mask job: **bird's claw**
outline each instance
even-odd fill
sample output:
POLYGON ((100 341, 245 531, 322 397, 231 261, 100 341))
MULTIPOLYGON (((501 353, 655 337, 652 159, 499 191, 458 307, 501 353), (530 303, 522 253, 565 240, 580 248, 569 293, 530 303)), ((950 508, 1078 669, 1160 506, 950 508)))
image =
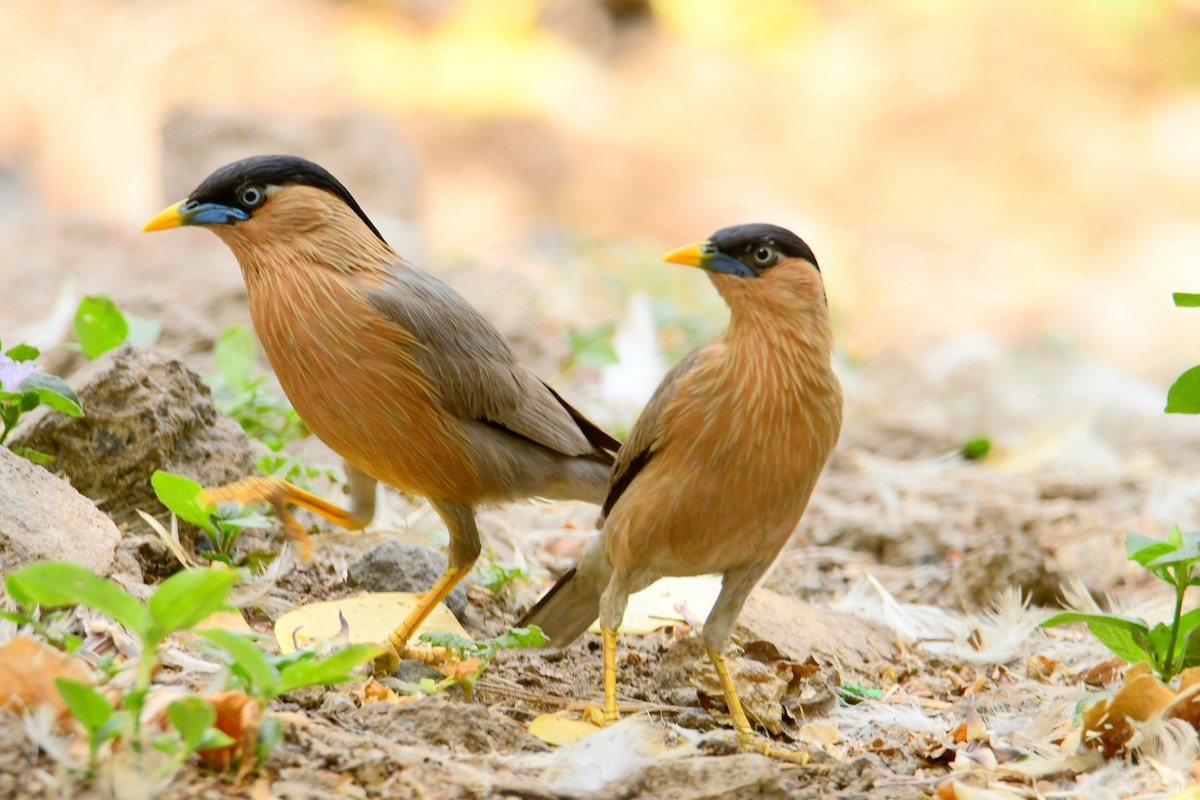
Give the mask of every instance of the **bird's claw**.
POLYGON ((606 720, 601 709, 594 706, 589 706, 582 710, 581 718, 584 721, 601 728, 614 724, 615 720, 606 720))
POLYGON ((372 675, 377 678, 390 677, 394 674, 400 663, 400 655, 396 648, 388 641, 382 644, 383 652, 375 658, 372 668, 372 675))

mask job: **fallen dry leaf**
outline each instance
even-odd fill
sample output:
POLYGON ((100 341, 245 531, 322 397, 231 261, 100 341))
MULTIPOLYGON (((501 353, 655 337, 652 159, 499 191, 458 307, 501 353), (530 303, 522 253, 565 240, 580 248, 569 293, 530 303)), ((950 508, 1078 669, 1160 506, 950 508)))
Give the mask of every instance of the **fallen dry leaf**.
POLYGON ((1118 658, 1114 658, 1100 663, 1082 671, 1079 675, 1080 680, 1086 685, 1098 688, 1104 688, 1115 682, 1128 663, 1118 658))
POLYGON ((1175 698, 1175 693, 1154 677, 1148 664, 1140 663, 1131 667, 1125 677, 1124 685, 1112 697, 1102 700, 1083 712, 1084 743, 1093 747, 1099 747, 1108 758, 1122 751, 1134 734, 1134 730, 1128 720, 1143 722, 1164 710, 1175 698))
POLYGON ((239 764, 239 777, 245 774, 254 766, 262 708, 258 701, 240 692, 229 691, 203 697, 207 702, 211 703, 216 713, 215 727, 234 739, 234 744, 224 747, 198 751, 206 766, 220 772, 229 772, 236 760, 239 764))
POLYGON ((1060 662, 1055 659, 1039 655, 1033 655, 1026 663, 1026 673, 1029 678, 1044 683, 1049 683, 1055 672, 1060 667, 1060 662))
POLYGON ((819 722, 817 723, 807 723, 801 726, 799 732, 799 737, 802 741, 823 746, 829 746, 834 744, 838 741, 839 733, 837 725, 831 722, 819 722))
POLYGON ((240 611, 217 611, 195 625, 191 630, 219 629, 248 634, 254 633, 240 611))
MULTIPOLYGON (((415 606, 421 595, 407 592, 383 592, 356 596, 333 601, 312 603, 290 611, 276 621, 274 631, 281 653, 287 654, 316 641, 341 639, 344 619, 348 625, 348 644, 384 642, 388 636, 415 606)), ((456 618, 443 604, 439 604, 417 630, 412 643, 419 644, 416 637, 425 632, 442 631, 470 638, 456 618)))
POLYGON ((53 708, 60 719, 70 713, 54 682, 56 678, 66 678, 88 684, 90 672, 81 661, 23 636, 17 636, 0 646, 0 697, 0 708, 18 711, 28 707, 46 704, 53 708))
POLYGON ((439 666, 439 670, 447 677, 456 678, 468 677, 478 672, 483 663, 481 658, 468 658, 460 661, 453 661, 445 663, 439 666))
POLYGON ((373 703, 382 702, 399 705, 411 702, 417 699, 423 695, 401 695, 389 687, 379 682, 373 676, 351 693, 359 707, 373 703))
POLYGON ((543 742, 552 746, 560 746, 572 743, 598 732, 601 728, 587 721, 569 718, 548 713, 540 715, 530 722, 528 729, 529 733, 543 742))

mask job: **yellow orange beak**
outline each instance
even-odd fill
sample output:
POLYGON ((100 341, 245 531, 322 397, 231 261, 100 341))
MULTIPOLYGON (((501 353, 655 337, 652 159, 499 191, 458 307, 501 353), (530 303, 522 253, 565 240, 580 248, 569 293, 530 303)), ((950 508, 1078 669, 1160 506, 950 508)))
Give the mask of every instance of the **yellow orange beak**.
POLYGON ((712 245, 706 241, 699 241, 678 248, 663 256, 662 261, 702 268, 712 253, 712 245))
POLYGON ((185 201, 180 201, 163 210, 150 219, 142 228, 142 232, 151 232, 180 227, 185 224, 185 217, 180 211, 185 201))

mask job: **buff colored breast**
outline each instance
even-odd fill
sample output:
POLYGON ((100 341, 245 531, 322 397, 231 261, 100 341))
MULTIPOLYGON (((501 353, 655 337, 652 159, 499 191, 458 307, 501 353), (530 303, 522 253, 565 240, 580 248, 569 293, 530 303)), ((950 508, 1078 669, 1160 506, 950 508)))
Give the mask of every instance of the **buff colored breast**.
POLYGON ((366 279, 311 267, 305 280, 271 280, 271 268, 247 277, 250 311, 261 342, 289 400, 317 436, 339 454, 375 478, 407 492, 470 504, 481 494, 480 481, 467 452, 464 437, 455 420, 440 407, 435 391, 414 363, 410 352, 420 346, 407 332, 375 313, 360 311, 371 307, 362 299, 371 288, 366 279), (360 308, 357 314, 330 314, 329 308, 360 308))
POLYGON ((765 341, 753 330, 729 331, 706 348, 702 361, 683 378, 661 420, 662 437, 651 460, 611 512, 605 527, 608 555, 617 570, 633 575, 689 575, 722 572, 745 564, 773 560, 800 520, 816 482, 835 445, 841 424, 841 391, 827 361, 801 335, 790 340, 776 330, 765 341))

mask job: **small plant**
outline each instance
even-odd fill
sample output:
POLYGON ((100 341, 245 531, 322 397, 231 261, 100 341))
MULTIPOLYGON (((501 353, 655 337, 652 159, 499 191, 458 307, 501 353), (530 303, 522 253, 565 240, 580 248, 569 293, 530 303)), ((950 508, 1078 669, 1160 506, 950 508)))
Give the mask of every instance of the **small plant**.
MULTIPOLYGON (((237 571, 222 569, 189 570, 175 574, 159 585, 147 602, 143 603, 127 595, 116 583, 96 576, 82 566, 63 562, 40 562, 6 576, 5 583, 9 595, 21 608, 21 612, 5 616, 19 622, 33 622, 39 610, 83 605, 105 614, 130 630, 140 641, 141 647, 133 689, 121 699, 122 705, 129 714, 129 725, 135 749, 140 749, 141 712, 158 662, 158 647, 173 633, 188 629, 218 610, 227 608, 226 597, 241 575, 237 571)), ((94 738, 100 737, 108 721, 93 698, 85 698, 76 690, 73 695, 85 717, 79 720, 94 738)), ((64 694, 69 705, 73 700, 64 694)))
POLYGON ((506 649, 520 649, 541 646, 549 640, 537 625, 519 628, 511 628, 501 636, 476 642, 453 633, 439 632, 421 634, 419 638, 434 647, 445 648, 460 660, 442 669, 448 676, 440 682, 426 678, 417 683, 406 683, 403 688, 410 693, 434 694, 456 684, 460 685, 468 702, 472 699, 474 686, 499 650, 506 649))
POLYGON ((577 368, 597 369, 616 363, 618 359, 613 343, 615 324, 607 323, 588 330, 582 330, 573 325, 567 327, 564 334, 569 352, 560 365, 560 369, 563 374, 569 374, 577 368))
POLYGON ((512 585, 517 582, 527 582, 530 578, 529 571, 525 568, 503 564, 489 560, 485 567, 484 559, 480 559, 476 566, 478 576, 477 583, 486 589, 493 597, 506 599, 512 585))
MULTIPOLYGON (((45 373, 35 361, 40 355, 39 349, 27 344, 19 344, 0 355, 0 445, 4 443, 22 414, 44 404, 55 410, 77 417, 83 416, 83 410, 78 396, 66 382, 56 376, 45 373)), ((50 457, 27 448, 17 448, 13 451, 39 463, 46 463, 50 457)))
POLYGON ((74 317, 73 328, 79 349, 88 359, 94 359, 128 341, 136 346, 150 346, 157 340, 162 328, 157 321, 124 314, 112 299, 104 295, 83 297, 74 317))
MULTIPOLYGON (((170 634, 190 629, 216 611, 229 608, 226 601, 240 574, 234 570, 214 568, 180 572, 164 581, 144 603, 128 596, 116 583, 96 576, 80 565, 44 561, 8 575, 5 580, 9 595, 20 607, 20 612, 3 614, 5 618, 42 630, 45 610, 80 604, 104 613, 130 630, 142 643, 133 689, 121 695, 116 708, 99 689, 78 681, 61 678, 54 681, 68 709, 84 729, 88 742, 90 768, 95 768, 104 744, 126 742, 139 754, 146 748, 142 719, 154 672, 159 667, 158 648, 170 634)), ((275 657, 260 649, 251 638, 221 630, 198 631, 230 670, 226 689, 233 690, 239 703, 257 703, 259 715, 273 697, 306 685, 330 685, 352 679, 349 671, 379 655, 380 649, 377 645, 353 645, 320 659, 311 649, 275 657)), ((155 736, 148 744, 169 757, 160 774, 165 775, 179 767, 191 754, 236 746, 235 740, 217 727, 216 698, 188 695, 174 700, 166 707, 165 720, 175 730, 155 736)), ((278 721, 269 719, 257 726, 256 761, 263 761, 283 734, 278 721)), ((116 669, 99 670, 106 681, 113 679, 116 669)))
MULTIPOLYGON (((1196 366, 1184 372, 1169 389, 1165 412, 1170 413, 1182 413, 1195 414, 1200 413, 1200 366, 1196 366)), ((1173 300, 1176 307, 1200 307, 1200 294, 1184 293, 1173 293, 1173 300)))
POLYGON ((222 331, 214 347, 218 375, 209 380, 218 409, 238 422, 249 437, 261 441, 272 453, 278 453, 286 444, 307 437, 310 431, 283 394, 269 390, 265 384, 266 378, 251 375, 257 349, 252 335, 245 327, 231 326, 222 331))
POLYGON ((256 551, 239 557, 235 550, 236 542, 246 528, 268 528, 271 522, 263 515, 234 504, 215 505, 201 502, 202 486, 188 478, 159 470, 152 474, 151 482, 159 501, 179 518, 205 531, 212 548, 202 552, 208 559, 233 566, 249 566, 258 569, 271 561, 277 554, 261 551, 256 551))
POLYGON ((1186 591, 1191 586, 1200 584, 1200 577, 1195 570, 1200 561, 1200 531, 1184 533, 1175 526, 1165 540, 1155 540, 1135 532, 1126 534, 1125 545, 1127 556, 1173 588, 1175 598, 1173 618, 1170 625, 1159 623, 1151 627, 1144 619, 1113 614, 1072 612, 1056 614, 1041 624, 1048 627, 1081 622, 1106 646, 1119 657, 1130 663, 1147 662, 1163 681, 1168 681, 1184 669, 1200 665, 1200 607, 1184 613, 1183 608, 1186 591))

